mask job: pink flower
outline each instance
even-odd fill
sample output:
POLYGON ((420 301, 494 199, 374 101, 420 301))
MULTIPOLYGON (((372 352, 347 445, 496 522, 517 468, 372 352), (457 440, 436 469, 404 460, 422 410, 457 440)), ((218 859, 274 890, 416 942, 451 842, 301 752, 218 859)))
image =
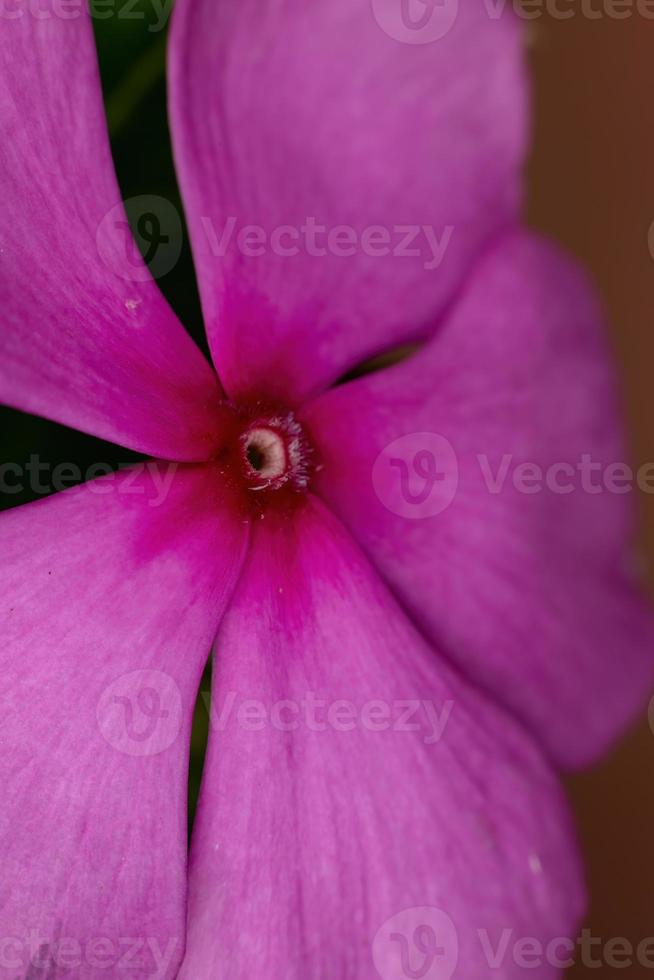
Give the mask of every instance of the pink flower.
MULTIPOLYGON (((423 975, 474 980, 523 976, 520 957, 496 949, 504 930, 542 942, 573 935, 584 906, 576 851, 554 769, 588 763, 608 746, 641 702, 651 671, 651 621, 628 572, 629 498, 573 482, 586 458, 604 468, 624 457, 609 360, 594 300, 578 270, 552 247, 519 226, 520 174, 525 154, 526 96, 521 34, 513 17, 492 18, 483 4, 463 3, 454 21, 433 44, 408 44, 389 36, 390 0, 178 0, 171 38, 170 91, 172 134, 216 373, 203 359, 149 277, 129 266, 119 220, 99 250, 95 237, 121 203, 110 156, 89 18, 64 16, 49 0, 2 23, 0 125, 2 322, 0 396, 5 403, 130 447, 160 461, 2 515, 1 623, 0 976, 160 977, 194 980, 363 980, 423 975), (213 726, 188 868, 184 818, 189 730, 199 677, 215 646, 213 726), (234 247, 217 256, 212 234, 230 218, 277 233, 277 247, 256 255, 234 247), (400 363, 339 385, 361 362, 408 343, 421 349, 400 363), (441 246, 433 255, 406 246, 411 232, 441 246), (529 463, 522 487, 505 469, 529 463), (328 249, 316 241, 316 224, 333 233, 328 249), (165 481, 165 500, 152 507, 155 480, 165 481), (534 493, 538 467, 551 481, 534 493)), ((537 973, 556 977, 568 947, 557 944, 537 973)))

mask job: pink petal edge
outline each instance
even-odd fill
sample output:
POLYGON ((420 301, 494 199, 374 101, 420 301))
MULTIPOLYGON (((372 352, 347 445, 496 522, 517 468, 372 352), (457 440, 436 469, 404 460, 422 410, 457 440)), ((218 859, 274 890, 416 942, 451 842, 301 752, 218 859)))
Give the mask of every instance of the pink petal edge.
POLYGON ((86 7, 71 18, 61 16, 56 0, 40 0, 38 16, 23 8, 19 17, 3 17, 0 35, 0 77, 4 94, 0 102, 0 285, 2 295, 0 341, 0 402, 56 421, 153 456, 181 460, 207 460, 221 433, 220 390, 216 377, 163 298, 139 256, 128 228, 111 157, 91 23, 86 7))
MULTIPOLYGON (((527 130, 523 31, 514 15, 490 18, 480 3, 461 4, 456 21, 442 38, 431 45, 404 45, 386 33, 373 14, 392 0, 343 0, 308 4, 303 0, 239 0, 238 4, 205 0, 177 0, 170 39, 169 98, 176 163, 187 214, 210 343, 223 385, 232 398, 255 394, 295 405, 335 381, 360 361, 391 346, 426 335, 466 275, 473 257, 517 217, 527 130), (313 242, 312 222, 333 232, 327 247, 325 232, 313 242), (392 239, 387 245, 369 236, 380 229, 392 239), (356 245, 341 243, 355 233, 356 245)), ((447 10, 435 7, 435 18, 447 16, 447 10)))
POLYGON ((175 978, 185 943, 187 837, 186 828, 187 771, 191 720, 199 678, 240 567, 247 533, 211 470, 150 464, 0 516, 4 560, 0 571, 1 623, 0 683, 2 687, 0 849, 3 867, 0 888, 0 934, 3 938, 0 977, 11 980, 40 969, 50 977, 100 978, 128 973, 131 978, 175 978))
MULTIPOLYGON (((595 298, 574 264, 549 244, 527 233, 514 233, 487 256, 432 341, 407 362, 336 389, 307 406, 303 417, 320 451, 319 493, 345 522, 416 622, 468 677, 517 714, 545 745, 558 766, 584 766, 604 752, 647 700, 654 672, 652 608, 637 585, 632 545, 633 494, 612 492, 600 482, 600 492, 587 492, 579 467, 585 454, 600 471, 591 477, 595 484, 626 459, 612 363, 595 298), (543 478, 559 463, 574 467, 573 491, 562 493, 543 478), (530 463, 524 493, 519 466, 530 463), (428 462, 436 468, 430 485, 428 462), (402 466, 408 484, 402 492, 402 466)), ((570 482, 559 470, 554 479, 570 482)))
MULTIPOLYGON (((254 980, 357 980, 375 975, 400 978, 402 974, 398 931, 410 944, 414 927, 434 928, 444 947, 443 976, 454 962, 460 980, 477 980, 491 973, 484 949, 495 948, 504 928, 543 942, 574 934, 584 904, 577 857, 561 792, 544 759, 521 728, 454 674, 445 661, 422 641, 344 531, 317 501, 310 499, 290 526, 267 518, 254 528, 253 547, 217 639, 211 737, 191 851, 188 949, 179 979, 254 980)), ((509 950, 491 972, 499 980, 515 980, 525 974, 509 950)), ((538 973, 540 980, 561 975, 554 965, 544 965, 538 973)))

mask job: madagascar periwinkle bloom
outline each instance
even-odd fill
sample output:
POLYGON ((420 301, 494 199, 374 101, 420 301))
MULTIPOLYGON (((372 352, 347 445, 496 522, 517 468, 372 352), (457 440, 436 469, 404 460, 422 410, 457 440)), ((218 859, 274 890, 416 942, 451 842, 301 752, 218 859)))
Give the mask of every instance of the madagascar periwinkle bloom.
POLYGON ((386 980, 414 976, 475 980, 557 976, 585 907, 574 836, 555 771, 587 764, 606 749, 641 703, 651 671, 651 620, 631 572, 629 496, 579 484, 580 460, 604 469, 624 458, 610 359, 596 302, 576 265, 519 223, 528 116, 523 34, 513 13, 491 16, 483 4, 435 5, 432 16, 451 19, 424 45, 393 36, 394 0, 177 0, 169 43, 169 100, 172 137, 214 368, 196 348, 143 265, 135 270, 108 141, 90 20, 85 7, 63 16, 54 0, 43 0, 38 11, 17 5, 0 32, 1 401, 138 451, 150 461, 1 515, 0 977, 179 977, 185 980, 386 980), (201 674, 214 650, 212 720, 201 795, 188 861, 185 818, 190 727, 201 674), (554 950, 537 969, 496 945, 506 931, 554 950), (265 231, 253 247, 215 247, 228 220, 265 231), (548 472, 544 487, 506 477, 509 462, 548 472))

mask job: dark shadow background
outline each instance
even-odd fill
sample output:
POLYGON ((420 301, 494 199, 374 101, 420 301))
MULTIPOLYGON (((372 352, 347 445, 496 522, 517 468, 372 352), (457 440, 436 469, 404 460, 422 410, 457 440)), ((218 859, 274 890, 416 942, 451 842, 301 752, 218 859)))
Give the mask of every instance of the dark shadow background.
MULTIPOLYGON (((624 381, 634 464, 654 460, 654 387, 652 383, 654 284, 654 260, 648 249, 648 229, 654 218, 654 131, 651 104, 654 93, 654 23, 635 15, 620 21, 604 15, 592 21, 574 5, 575 15, 567 21, 545 14, 533 22, 531 54, 535 80, 535 130, 533 155, 529 170, 529 221, 553 236, 583 259, 593 274, 607 306, 624 381)), ((644 711, 640 725, 599 769, 567 780, 579 823, 592 899, 588 925, 602 942, 624 936, 635 945, 654 933, 654 739, 644 711)), ((161 195, 181 207, 172 164, 165 109, 164 34, 153 31, 148 3, 143 0, 135 18, 96 20, 97 39, 115 160, 124 198, 142 194, 161 195)), ((0 461, 27 462, 32 452, 48 462, 76 462, 82 470, 98 459, 116 466, 134 461, 132 454, 41 420, 0 408, 0 461)), ((204 340, 190 252, 185 244, 181 260, 159 284, 200 345, 204 340)), ((191 811, 197 798, 208 715, 204 708, 197 713, 190 781, 191 811)), ((654 553, 654 496, 640 499, 642 553, 653 586, 651 560, 654 553)), ((575 978, 616 972, 607 966, 593 969, 580 963, 570 973, 575 978)), ((620 972, 629 978, 654 977, 654 968, 633 965, 620 972)), ((28 501, 30 494, 0 496, 0 509, 28 501)))

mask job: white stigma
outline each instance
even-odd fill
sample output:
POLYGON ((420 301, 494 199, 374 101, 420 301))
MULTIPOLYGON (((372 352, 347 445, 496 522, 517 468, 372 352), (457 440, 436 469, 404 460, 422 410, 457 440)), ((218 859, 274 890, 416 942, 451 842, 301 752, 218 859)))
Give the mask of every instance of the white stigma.
POLYGON ((252 476, 261 481, 275 481, 284 476, 288 468, 289 462, 287 456, 285 441, 279 433, 268 427, 257 427, 249 430, 244 439, 244 447, 246 463, 250 470, 252 476))
POLYGON ((304 440, 301 427, 290 413, 287 417, 275 416, 258 420, 241 435, 242 456, 246 475, 253 490, 277 489, 289 481, 297 491, 306 488, 308 481, 308 448, 304 440))

